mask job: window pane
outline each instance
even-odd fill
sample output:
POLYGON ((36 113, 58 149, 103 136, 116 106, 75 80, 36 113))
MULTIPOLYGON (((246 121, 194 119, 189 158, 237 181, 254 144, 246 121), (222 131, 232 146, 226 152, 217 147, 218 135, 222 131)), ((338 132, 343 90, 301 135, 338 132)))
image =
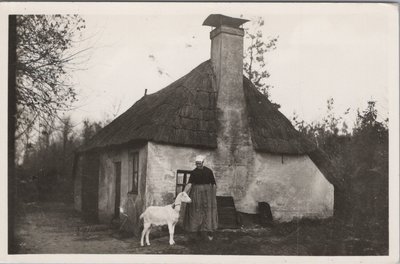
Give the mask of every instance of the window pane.
POLYGON ((183 191, 188 182, 190 177, 190 172, 192 171, 186 170, 177 170, 176 177, 176 194, 177 194, 183 191))
POLYGON ((182 184, 183 182, 183 180, 184 174, 180 173, 178 173, 177 176, 177 184, 182 184))

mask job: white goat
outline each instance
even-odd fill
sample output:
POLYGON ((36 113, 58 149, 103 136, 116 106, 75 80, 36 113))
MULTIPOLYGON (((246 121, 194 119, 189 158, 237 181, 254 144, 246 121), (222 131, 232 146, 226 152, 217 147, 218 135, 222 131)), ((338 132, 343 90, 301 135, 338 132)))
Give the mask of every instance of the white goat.
POLYGON ((149 206, 140 216, 141 220, 143 217, 144 225, 141 237, 141 246, 144 246, 144 238, 146 235, 146 244, 150 245, 149 239, 149 235, 151 230, 152 225, 159 226, 168 224, 169 234, 170 235, 169 244, 171 245, 175 244, 174 239, 173 240, 175 226, 179 218, 179 214, 182 202, 189 203, 192 201, 186 192, 180 192, 177 196, 173 204, 165 206, 149 206))

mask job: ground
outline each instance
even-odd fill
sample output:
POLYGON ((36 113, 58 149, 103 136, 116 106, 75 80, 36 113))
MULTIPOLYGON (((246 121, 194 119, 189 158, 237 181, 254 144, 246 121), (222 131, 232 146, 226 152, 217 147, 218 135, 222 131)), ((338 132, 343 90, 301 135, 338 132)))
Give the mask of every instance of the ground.
POLYGON ((151 246, 141 247, 138 238, 103 225, 87 225, 80 217, 79 213, 73 210, 73 205, 60 203, 26 203, 19 206, 17 212, 15 234, 18 242, 17 249, 18 254, 89 253, 100 254, 108 253, 119 254, 215 254, 222 255, 226 254, 233 255, 237 254, 244 255, 387 255, 387 243, 381 239, 361 238, 353 236, 348 232, 344 232, 344 228, 339 229, 332 219, 322 220, 303 220, 287 223, 275 224, 270 227, 260 227, 218 230, 213 241, 191 241, 184 232, 178 230, 175 236, 176 245, 170 246, 168 242, 168 231, 164 229, 157 230, 150 235, 151 246))

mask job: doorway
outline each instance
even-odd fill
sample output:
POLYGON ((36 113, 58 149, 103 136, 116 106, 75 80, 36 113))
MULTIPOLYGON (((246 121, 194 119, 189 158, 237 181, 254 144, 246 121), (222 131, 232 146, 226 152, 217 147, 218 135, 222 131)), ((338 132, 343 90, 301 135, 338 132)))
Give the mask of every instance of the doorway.
POLYGON ((115 173, 115 201, 114 214, 114 218, 119 218, 120 214, 121 187, 121 162, 116 162, 114 163, 115 173))

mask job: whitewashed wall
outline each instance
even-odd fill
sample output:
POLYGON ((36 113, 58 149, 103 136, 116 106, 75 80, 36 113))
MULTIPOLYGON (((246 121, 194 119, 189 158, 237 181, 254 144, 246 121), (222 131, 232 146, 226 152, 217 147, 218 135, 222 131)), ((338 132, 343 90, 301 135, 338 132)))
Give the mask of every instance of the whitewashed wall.
POLYGON ((149 142, 148 145, 148 166, 146 184, 146 207, 153 205, 165 205, 173 202, 173 199, 175 195, 176 181, 176 174, 177 170, 193 170, 195 167, 195 159, 196 155, 203 155, 208 156, 205 165, 210 168, 213 169, 213 160, 210 156, 210 151, 197 149, 186 147, 180 147, 160 144, 149 142))
POLYGON ((146 179, 147 165, 147 146, 137 149, 129 149, 110 151, 106 151, 100 155, 99 190, 99 201, 98 205, 100 222, 105 223, 109 223, 114 216, 115 198, 115 171, 114 162, 121 162, 121 191, 120 204, 126 214, 128 213, 131 224, 126 226, 131 230, 139 228, 138 217, 143 210, 144 200, 143 202, 146 179), (132 173, 133 167, 130 155, 134 151, 139 151, 139 189, 138 194, 134 194, 130 193, 132 184, 132 173))
POLYGON ((256 213, 256 210, 258 202, 269 202, 274 219, 281 221, 288 221, 294 218, 311 217, 325 218, 333 215, 334 195, 334 187, 327 180, 307 155, 297 156, 274 155, 261 153, 256 153, 255 156, 254 178, 248 183, 246 196, 236 203, 239 210, 246 213, 256 213))
MULTIPOLYGON (((176 171, 180 169, 191 170, 195 167, 194 162, 195 157, 200 154, 207 156, 205 164, 214 171, 218 187, 217 195, 230 195, 234 197, 236 207, 238 211, 246 213, 257 213, 258 202, 269 202, 275 220, 282 221, 289 221, 296 217, 313 217, 324 218, 333 215, 334 193, 334 188, 325 178, 308 156, 288 156, 254 153, 254 165, 249 169, 253 176, 249 178, 248 173, 242 179, 239 172, 234 173, 229 181, 226 173, 222 180, 219 171, 229 167, 231 171, 235 170, 226 163, 216 151, 173 146, 149 142, 146 146, 135 151, 139 151, 139 194, 129 193, 131 184, 132 166, 129 155, 134 149, 104 152, 100 155, 99 204, 99 217, 101 222, 106 223, 112 219, 114 213, 115 195, 115 173, 114 162, 121 161, 121 205, 130 218, 132 228, 138 228, 137 218, 144 209, 151 205, 165 205, 173 202, 176 184, 176 171)), ((75 208, 79 210, 81 206, 79 165, 75 185, 75 208)))
POLYGON ((149 142, 148 147, 148 165, 146 191, 146 207, 152 205, 164 205, 172 202, 175 194, 176 174, 177 169, 191 170, 195 167, 194 162, 195 156, 200 154, 207 156, 205 164, 214 171, 218 187, 217 194, 223 196, 229 195, 234 197, 236 207, 238 211, 246 213, 257 213, 258 202, 269 202, 274 218, 279 221, 288 221, 296 217, 317 217, 324 218, 333 215, 334 188, 332 184, 330 184, 307 155, 299 156, 287 156, 275 155, 253 152, 254 163, 251 168, 245 169, 251 172, 252 178, 247 171, 243 175, 239 172, 244 170, 243 166, 238 166, 238 171, 234 173, 235 169, 222 159, 220 154, 213 150, 203 150, 185 147, 178 147, 149 142), (222 180, 219 173, 225 167, 232 171, 230 182, 227 178, 228 174, 224 173, 222 180))

